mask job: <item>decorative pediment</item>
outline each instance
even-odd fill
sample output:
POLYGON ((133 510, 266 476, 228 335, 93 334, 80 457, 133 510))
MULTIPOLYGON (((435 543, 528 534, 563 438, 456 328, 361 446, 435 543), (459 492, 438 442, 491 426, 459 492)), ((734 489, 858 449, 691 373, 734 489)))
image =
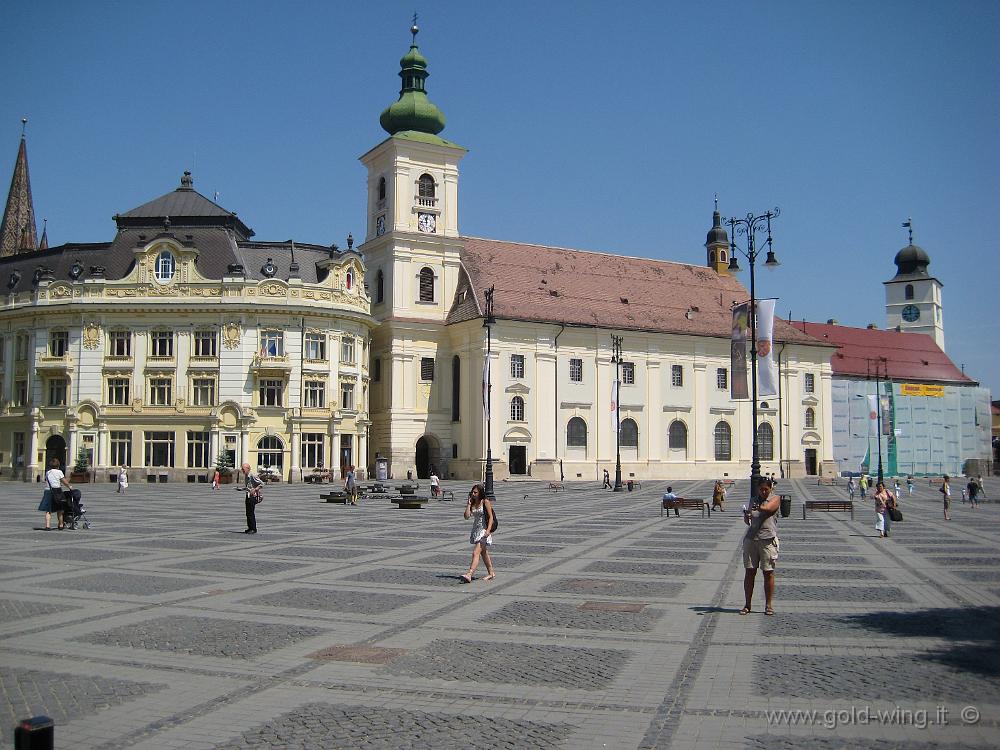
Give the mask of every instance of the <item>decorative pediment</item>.
POLYGON ((521 426, 515 426, 508 430, 503 437, 504 442, 510 442, 519 443, 530 442, 532 438, 530 431, 526 428, 521 426))
POLYGON ((505 388, 505 393, 518 394, 522 394, 522 395, 530 393, 530 388, 520 382, 515 382, 505 388))
POLYGON ((801 402, 803 406, 818 406, 820 402, 814 394, 808 394, 804 396, 801 402))
POLYGON ((688 405, 671 405, 667 404, 662 407, 663 412, 688 412, 688 413, 692 411, 692 406, 688 405))
POLYGON ((588 410, 592 408, 592 403, 586 402, 565 402, 565 401, 560 404, 560 409, 581 410, 588 410))
POLYGON ((803 432, 801 440, 801 444, 808 446, 814 446, 818 445, 822 442, 820 434, 817 432, 812 430, 808 430, 803 432))

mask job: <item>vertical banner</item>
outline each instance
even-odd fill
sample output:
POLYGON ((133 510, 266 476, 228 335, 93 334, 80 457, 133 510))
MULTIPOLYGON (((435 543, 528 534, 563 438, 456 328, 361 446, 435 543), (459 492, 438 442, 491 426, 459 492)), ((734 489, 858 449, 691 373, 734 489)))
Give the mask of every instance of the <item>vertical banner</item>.
POLYGON ((488 354, 484 359, 482 390, 482 396, 484 420, 490 420, 490 362, 488 354))
POLYGON ((733 307, 731 346, 731 374, 730 383, 732 400, 749 400, 747 357, 747 343, 749 327, 749 303, 744 303, 733 307))
POLYGON ((773 340, 774 314, 776 299, 757 300, 757 314, 756 337, 758 380, 758 398, 778 396, 778 375, 773 353, 773 340))
POLYGON ((869 409, 869 436, 874 437, 878 437, 878 397, 874 395, 868 395, 867 397, 869 409))
POLYGON ((618 414, 619 380, 612 381, 611 393, 610 416, 610 422, 613 436, 617 437, 619 429, 618 414))

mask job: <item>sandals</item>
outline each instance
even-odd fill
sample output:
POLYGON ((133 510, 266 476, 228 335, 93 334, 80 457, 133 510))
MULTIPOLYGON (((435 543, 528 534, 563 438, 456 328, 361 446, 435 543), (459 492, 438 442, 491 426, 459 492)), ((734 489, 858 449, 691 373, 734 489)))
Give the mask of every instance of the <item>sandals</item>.
POLYGON ((748 607, 744 607, 740 610, 739 614, 744 616, 750 614, 752 610, 748 607))
POLYGON ((495 579, 496 575, 495 573, 489 573, 488 575, 484 577, 484 581, 490 581, 494 579, 495 579))
POLYGON ((460 577, 463 582, 468 584, 472 582, 472 580, 473 580, 471 576, 467 574, 462 574, 460 577))
POLYGON ((775 614, 773 608, 769 607, 768 606, 765 610, 765 615, 770 616, 774 616, 775 614))

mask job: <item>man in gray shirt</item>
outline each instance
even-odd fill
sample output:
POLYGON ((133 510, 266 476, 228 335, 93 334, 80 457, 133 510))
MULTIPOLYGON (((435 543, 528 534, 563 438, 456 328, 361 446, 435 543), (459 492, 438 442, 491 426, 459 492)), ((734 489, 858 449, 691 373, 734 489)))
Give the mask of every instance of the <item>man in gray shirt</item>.
POLYGON ((756 575, 758 568, 763 570, 765 596, 765 615, 773 615, 772 601, 775 585, 775 567, 778 555, 777 514, 780 503, 778 494, 771 496, 771 486, 763 481, 759 484, 757 497, 749 508, 744 505, 744 521, 748 527, 743 542, 743 559, 745 570, 744 586, 745 598, 745 605, 740 614, 745 615, 750 613, 756 575))
POLYGON ((246 534, 257 534, 257 528, 255 514, 255 507, 257 503, 261 501, 263 483, 257 474, 251 472, 249 463, 243 463, 241 469, 245 478, 245 506, 247 525, 247 529, 243 532, 246 534))

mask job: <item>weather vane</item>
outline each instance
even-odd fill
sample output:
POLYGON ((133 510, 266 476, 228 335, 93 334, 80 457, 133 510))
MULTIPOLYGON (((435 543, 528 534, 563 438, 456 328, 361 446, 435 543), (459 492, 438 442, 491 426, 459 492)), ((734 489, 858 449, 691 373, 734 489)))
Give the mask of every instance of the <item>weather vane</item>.
POLYGON ((912 217, 908 217, 907 221, 902 224, 902 228, 903 227, 908 229, 909 241, 909 245, 913 245, 913 238, 912 217))

